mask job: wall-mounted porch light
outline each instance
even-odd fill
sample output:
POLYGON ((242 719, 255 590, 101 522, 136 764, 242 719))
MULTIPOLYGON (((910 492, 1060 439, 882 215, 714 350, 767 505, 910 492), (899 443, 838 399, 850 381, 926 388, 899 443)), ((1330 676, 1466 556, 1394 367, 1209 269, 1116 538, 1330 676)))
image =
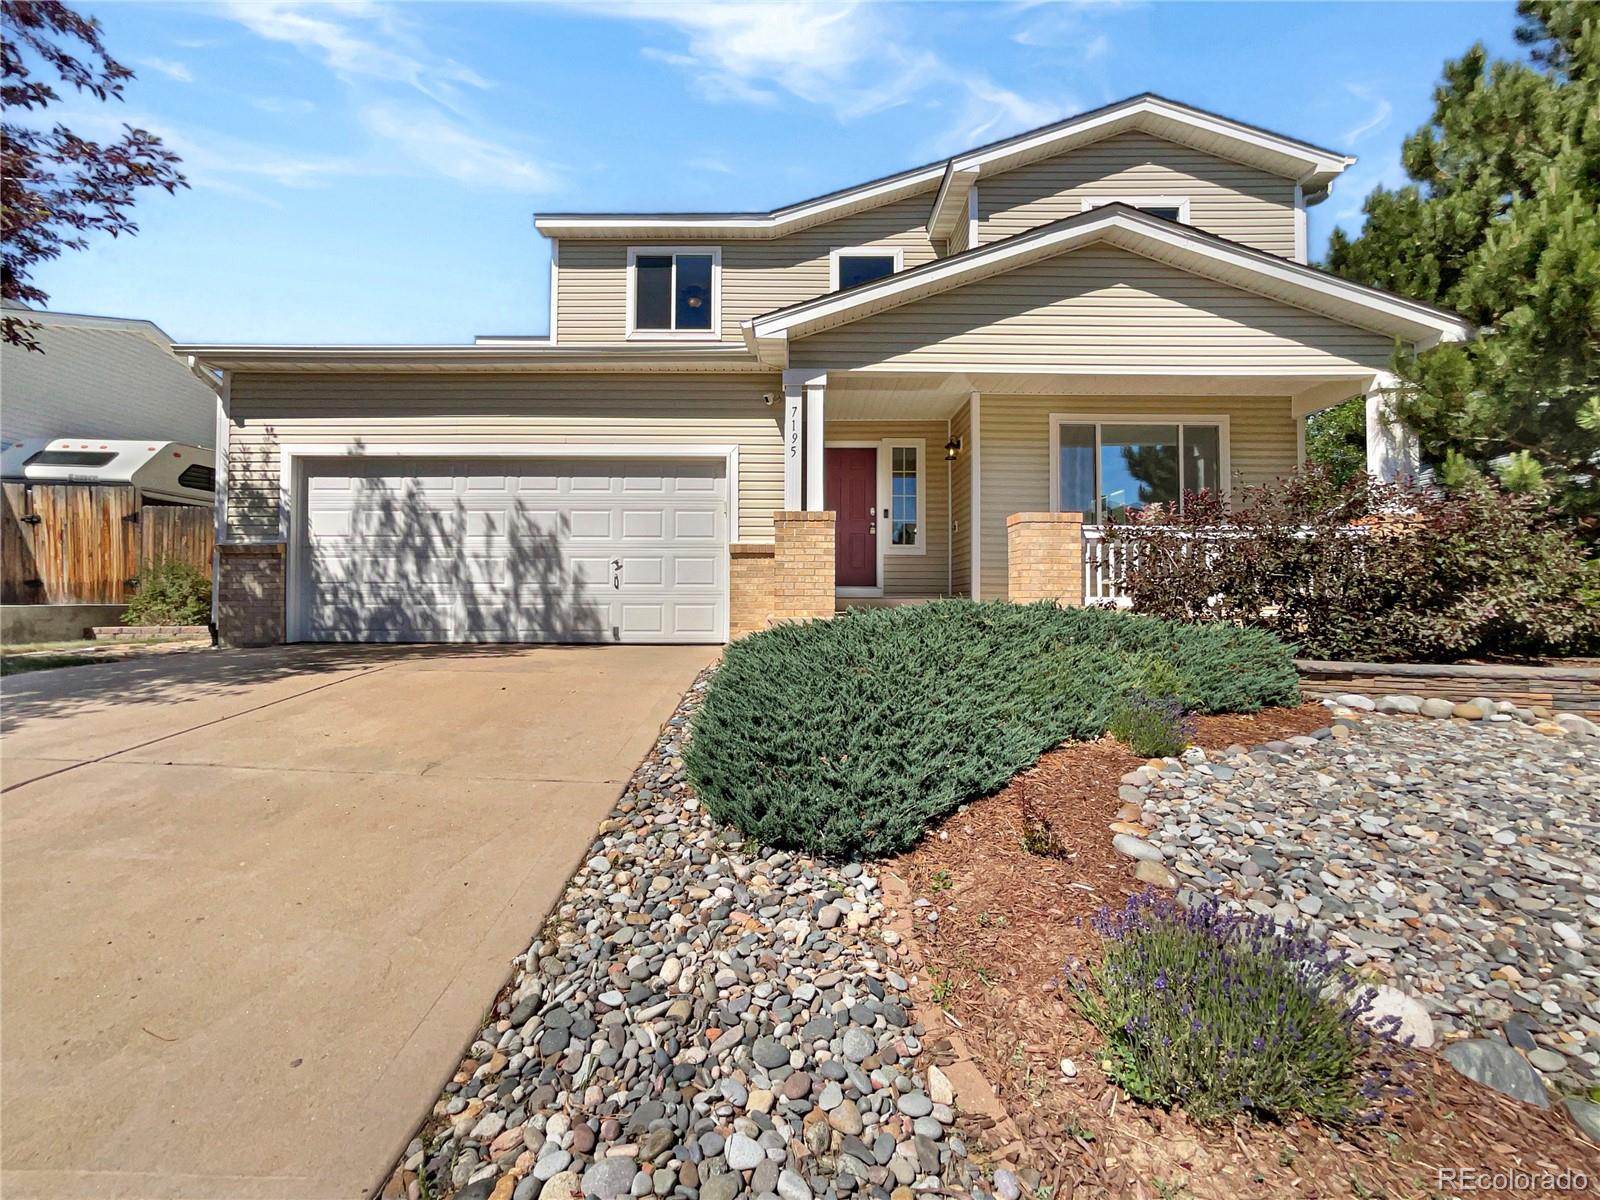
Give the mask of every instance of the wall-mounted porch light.
POLYGON ((947 442, 944 447, 946 460, 953 462, 957 457, 963 445, 962 439, 958 437, 954 437, 947 442))

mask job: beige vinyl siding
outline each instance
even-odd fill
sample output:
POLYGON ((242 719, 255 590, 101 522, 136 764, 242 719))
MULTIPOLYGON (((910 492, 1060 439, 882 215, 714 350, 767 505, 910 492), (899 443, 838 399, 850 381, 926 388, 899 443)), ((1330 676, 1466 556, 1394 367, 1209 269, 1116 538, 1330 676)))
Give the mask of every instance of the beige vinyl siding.
POLYGON ((958 596, 971 596, 971 548, 972 448, 970 403, 965 403, 950 420, 950 436, 960 441, 963 445, 951 467, 951 508, 950 512, 951 538, 951 593, 958 596))
POLYGON ((1230 485, 1235 489, 1265 482, 1293 471, 1296 465, 1296 430, 1289 397, 1091 397, 981 395, 981 562, 983 595, 989 599, 1007 594, 1007 517, 1014 512, 1052 511, 1050 491, 1050 414, 1120 414, 1130 421, 1196 416, 1226 416, 1229 420, 1230 485))
POLYGON ((1295 252, 1295 182, 1147 134, 1132 132, 995 176, 984 176, 979 191, 980 245, 1083 212, 1085 199, 1154 196, 1184 197, 1190 200, 1189 222, 1197 228, 1291 259, 1295 252))
POLYGON ((923 533, 927 547, 922 555, 885 552, 882 584, 885 597, 946 595, 949 588, 950 543, 948 521, 950 481, 942 450, 949 435, 944 420, 927 422, 826 421, 825 442, 880 441, 884 439, 922 439, 925 443, 922 475, 925 489, 923 533))
MULTIPOLYGON (((831 250, 864 247, 902 248, 904 270, 932 260, 935 255, 925 227, 933 195, 931 191, 778 238, 734 240, 721 243, 721 340, 742 343, 740 321, 829 292, 831 250)), ((569 239, 561 241, 558 293, 554 299, 560 343, 616 343, 626 341, 627 252, 630 247, 650 246, 651 241, 569 239)), ((677 238, 661 245, 712 244, 677 238)))
POLYGON ((966 214, 962 214, 958 220, 946 244, 946 255, 953 255, 971 248, 971 223, 966 214))
POLYGON ((966 370, 979 367, 1123 369, 1192 368, 1196 373, 1233 368, 1307 373, 1342 368, 1385 369, 1392 351, 1389 338, 1221 283, 1101 242, 800 339, 791 349, 791 366, 846 369, 877 365, 966 370))
POLYGON ((512 446, 530 443, 660 443, 666 455, 674 444, 738 445, 740 538, 772 541, 772 514, 782 506, 783 478, 779 408, 764 404, 763 393, 782 392, 779 376, 602 375, 546 376, 361 373, 239 374, 232 380, 228 472, 228 514, 232 536, 240 540, 274 539, 279 535, 280 443, 342 442, 355 438, 368 445, 464 443, 512 446))

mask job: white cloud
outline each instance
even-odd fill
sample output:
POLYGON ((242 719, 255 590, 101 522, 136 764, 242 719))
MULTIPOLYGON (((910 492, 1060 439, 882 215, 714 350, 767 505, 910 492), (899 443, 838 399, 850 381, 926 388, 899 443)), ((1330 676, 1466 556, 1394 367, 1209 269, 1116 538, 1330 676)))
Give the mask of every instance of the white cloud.
POLYGON ((559 186, 558 173, 508 146, 502 145, 463 128, 437 110, 420 106, 379 103, 366 106, 359 112, 365 127, 403 153, 418 168, 472 186, 520 192, 544 192, 559 186))
MULTIPOLYGON (((540 193, 558 186, 558 172, 518 149, 463 104, 463 88, 486 90, 494 84, 469 68, 430 49, 421 32, 399 8, 361 0, 334 5, 293 0, 231 0, 227 15, 261 38, 293 46, 319 62, 346 85, 354 117, 374 142, 368 153, 338 160, 348 174, 446 178, 476 188, 540 193)), ((305 186, 325 178, 323 159, 285 159, 269 155, 264 162, 272 171, 259 171, 283 186, 305 186)), ((295 97, 263 96, 252 102, 263 111, 303 115, 315 111, 313 103, 295 97)))
POLYGON ((1372 88, 1356 84, 1346 84, 1346 90, 1356 97, 1373 103, 1373 111, 1367 119, 1348 130, 1341 137, 1346 144, 1354 144, 1383 129, 1388 123, 1393 111, 1391 103, 1385 98, 1376 94, 1372 88))
POLYGON ((721 158, 713 155, 705 155, 689 159, 686 165, 692 169, 704 172, 729 175, 737 174, 737 169, 721 158))
POLYGON ((744 2, 686 3, 675 0, 600 0, 575 6, 583 13, 666 27, 681 37, 681 45, 647 45, 645 56, 688 72, 693 86, 711 101, 772 104, 786 95, 831 110, 842 122, 860 118, 932 95, 957 115, 953 127, 938 140, 960 145, 958 138, 998 136, 1063 115, 1062 97, 1043 104, 1002 87, 983 72, 953 67, 930 48, 916 46, 910 34, 916 23, 888 8, 851 0, 823 0, 800 11, 793 5, 744 2))
POLYGON ((948 151, 954 152, 998 139, 1019 131, 1049 123, 1080 107, 1075 101, 1064 105, 1039 103, 1028 99, 981 76, 970 80, 955 123, 944 135, 948 151))
POLYGON ((289 44, 315 57, 346 82, 364 80, 408 86, 451 108, 459 105, 459 84, 482 90, 492 86, 489 81, 459 62, 429 53, 409 31, 396 10, 361 0, 336 6, 302 3, 297 0, 233 0, 225 10, 228 16, 262 38, 289 44))
POLYGON ((256 97, 252 102, 255 107, 263 111, 280 114, 297 115, 307 115, 315 110, 315 105, 310 101, 302 98, 275 96, 256 97))
POLYGON ((176 81, 186 83, 193 82, 194 76, 186 65, 178 61, 151 56, 135 60, 141 65, 156 71, 176 81))

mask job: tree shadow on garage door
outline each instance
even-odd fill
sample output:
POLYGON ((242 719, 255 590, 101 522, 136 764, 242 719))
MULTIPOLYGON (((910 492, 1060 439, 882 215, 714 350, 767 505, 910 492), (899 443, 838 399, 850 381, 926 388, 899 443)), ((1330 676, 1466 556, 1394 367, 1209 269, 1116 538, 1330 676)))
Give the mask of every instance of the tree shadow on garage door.
POLYGON ((621 561, 571 550, 571 514, 490 488, 481 495, 460 495, 456 476, 383 478, 355 476, 350 508, 313 513, 303 565, 304 632, 316 641, 484 643, 587 643, 619 640, 610 593, 620 585, 621 561))

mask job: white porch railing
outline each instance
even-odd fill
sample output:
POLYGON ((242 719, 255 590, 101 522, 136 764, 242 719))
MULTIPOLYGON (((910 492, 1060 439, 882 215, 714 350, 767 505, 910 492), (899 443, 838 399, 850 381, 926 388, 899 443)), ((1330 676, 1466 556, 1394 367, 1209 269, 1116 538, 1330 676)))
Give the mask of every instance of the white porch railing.
POLYGON ((1129 599, 1117 588, 1117 582, 1121 577, 1121 559, 1127 548, 1126 544, 1109 540, 1100 526, 1084 525, 1082 530, 1084 599, 1086 605, 1110 603, 1126 605, 1129 599))
MULTIPOLYGON (((1108 538, 1103 527, 1086 525, 1082 529, 1084 599, 1085 605, 1113 603, 1124 607, 1131 602, 1119 585, 1130 563, 1130 556, 1139 554, 1140 548, 1136 540, 1108 538)), ((1250 534, 1229 528, 1213 528, 1204 532, 1163 530, 1177 533, 1183 541, 1185 557, 1201 553, 1207 566, 1215 561, 1214 556, 1227 552, 1227 543, 1250 534)), ((1358 538, 1370 536, 1372 529, 1361 526, 1349 526, 1340 531, 1343 537, 1358 538)), ((1304 527, 1294 536, 1309 537, 1313 530, 1304 527)), ((1148 526, 1152 531, 1164 527, 1148 526)))

